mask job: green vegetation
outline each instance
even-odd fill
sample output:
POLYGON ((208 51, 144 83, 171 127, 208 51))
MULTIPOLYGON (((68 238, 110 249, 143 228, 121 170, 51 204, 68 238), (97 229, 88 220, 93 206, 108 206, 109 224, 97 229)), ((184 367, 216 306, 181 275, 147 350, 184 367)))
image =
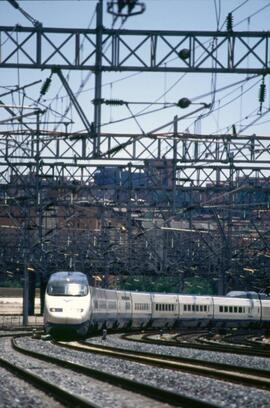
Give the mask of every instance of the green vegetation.
POLYGON ((2 287, 11 288, 21 288, 23 287, 22 283, 18 280, 14 279, 7 279, 5 280, 0 282, 0 286, 2 287))
POLYGON ((201 278, 189 278, 184 281, 184 290, 180 291, 180 285, 179 278, 167 276, 157 277, 139 276, 133 277, 130 276, 126 277, 122 277, 118 285, 118 289, 134 291, 158 292, 167 293, 179 293, 203 295, 213 295, 213 288, 211 284, 208 280, 201 278))
POLYGON ((210 281, 204 278, 190 277, 192 278, 187 278, 184 283, 185 283, 184 289, 183 293, 187 294, 206 295, 214 295, 214 291, 210 281))

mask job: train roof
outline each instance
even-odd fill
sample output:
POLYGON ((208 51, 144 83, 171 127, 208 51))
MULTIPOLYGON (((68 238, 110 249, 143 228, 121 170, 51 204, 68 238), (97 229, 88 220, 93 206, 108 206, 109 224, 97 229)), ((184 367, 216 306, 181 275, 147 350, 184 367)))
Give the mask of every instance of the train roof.
POLYGON ((266 299, 270 298, 264 293, 258 293, 254 291, 231 291, 226 294, 226 297, 234 297, 241 298, 256 299, 260 298, 262 299, 266 299))

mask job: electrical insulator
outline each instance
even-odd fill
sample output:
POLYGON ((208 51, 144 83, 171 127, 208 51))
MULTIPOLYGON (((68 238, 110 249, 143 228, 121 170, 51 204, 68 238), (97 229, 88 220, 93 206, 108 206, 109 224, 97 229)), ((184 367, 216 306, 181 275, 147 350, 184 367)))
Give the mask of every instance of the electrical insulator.
POLYGON ((111 100, 104 100, 104 103, 107 105, 113 105, 117 106, 124 105, 125 103, 125 101, 121 100, 113 99, 109 99, 111 100))
POLYGON ((188 60, 186 59, 190 58, 190 50, 188 49, 184 49, 180 50, 178 54, 181 59, 184 60, 188 60))
POLYGON ((227 31, 233 31, 233 17, 232 13, 229 13, 226 20, 227 27, 227 31))
POLYGON ((265 101, 266 87, 265 83, 264 82, 264 78, 261 84, 260 83, 259 96, 259 102, 262 103, 265 101))
POLYGON ((178 101, 177 106, 178 106, 183 109, 187 108, 191 103, 191 101, 187 98, 183 97, 185 98, 182 98, 178 101))
POLYGON ((50 77, 46 79, 41 88, 40 94, 43 95, 45 95, 47 92, 50 86, 51 82, 51 77, 50 77))

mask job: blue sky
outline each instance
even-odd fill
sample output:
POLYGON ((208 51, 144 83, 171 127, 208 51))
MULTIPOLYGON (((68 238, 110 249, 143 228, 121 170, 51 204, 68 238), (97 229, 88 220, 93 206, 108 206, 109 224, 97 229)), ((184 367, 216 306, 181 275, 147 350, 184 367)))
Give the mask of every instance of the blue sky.
MULTIPOLYGON (((124 29, 159 30, 214 30, 221 29, 228 13, 233 11, 235 31, 269 31, 270 11, 270 1, 261 0, 145 0, 146 10, 144 14, 129 18, 123 25, 124 29)), ((133 73, 103 73, 102 97, 109 99, 121 99, 140 102, 176 102, 183 97, 194 99, 198 102, 210 103, 211 99, 210 93, 213 86, 213 76, 209 74, 133 73), (201 99, 198 97, 209 94, 201 99)), ((244 134, 269 135, 269 95, 270 85, 269 78, 266 76, 266 97, 264 105, 265 116, 260 119, 257 114, 259 107, 258 97, 260 78, 256 79, 217 94, 213 113, 197 122, 193 116, 180 122, 179 131, 201 132, 205 134, 230 132, 232 124, 236 124, 237 130, 244 128, 255 119, 259 119, 254 125, 248 127, 244 134)), ((96 1, 62 0, 26 0, 20 2, 21 6, 33 17, 47 27, 64 27, 95 28, 94 16, 96 1)), ((193 105, 184 111, 177 108, 164 109, 155 114, 138 117, 139 126, 133 119, 112 123, 130 115, 126 107, 104 107, 102 113, 102 130, 109 132, 130 133, 147 132, 172 120, 175 115, 181 116, 194 110, 193 105)), ((90 121, 93 121, 93 106, 91 102, 94 96, 94 75, 73 71, 68 79, 73 92, 77 92, 82 82, 88 78, 78 99, 90 121)), ((44 80, 51 72, 35 70, 2 69, 0 79, 0 95, 7 86, 23 85, 39 79, 44 80)), ((48 93, 42 102, 49 105, 59 112, 64 112, 68 103, 68 99, 57 78, 53 77, 52 84, 48 93)), ((13 26, 17 24, 31 27, 31 23, 5 0, 0 0, 0 24, 13 26)), ((217 89, 229 84, 245 79, 246 75, 226 74, 218 74, 215 79, 217 89)), ((67 115, 75 122, 72 128, 73 132, 83 127, 72 109, 67 115)), ((39 97, 40 85, 27 89, 27 95, 35 100, 39 97)), ((106 0, 104 0, 104 26, 110 29, 113 17, 106 12, 106 0)), ((15 96, 13 100, 8 96, 4 98, 5 103, 22 104, 21 98, 15 96)), ((130 106, 134 114, 140 111, 144 106, 130 106)), ((0 111, 0 118, 7 118, 7 112, 0 111)), ((34 102, 24 99, 26 104, 30 105, 34 102)), ((48 115, 47 120, 54 120, 53 115, 48 115)), ((120 27, 118 21, 114 28, 120 27)))

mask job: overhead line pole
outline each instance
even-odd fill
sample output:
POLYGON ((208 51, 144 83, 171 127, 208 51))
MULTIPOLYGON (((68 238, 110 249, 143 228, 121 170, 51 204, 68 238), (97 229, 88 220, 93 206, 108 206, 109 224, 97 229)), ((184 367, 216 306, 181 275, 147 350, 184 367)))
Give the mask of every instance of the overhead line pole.
POLYGON ((100 153, 100 144, 101 110, 102 86, 102 52, 103 20, 103 0, 99 0, 96 9, 96 49, 95 74, 95 88, 94 111, 94 129, 95 135, 93 148, 93 152, 94 156, 98 156, 100 153))

